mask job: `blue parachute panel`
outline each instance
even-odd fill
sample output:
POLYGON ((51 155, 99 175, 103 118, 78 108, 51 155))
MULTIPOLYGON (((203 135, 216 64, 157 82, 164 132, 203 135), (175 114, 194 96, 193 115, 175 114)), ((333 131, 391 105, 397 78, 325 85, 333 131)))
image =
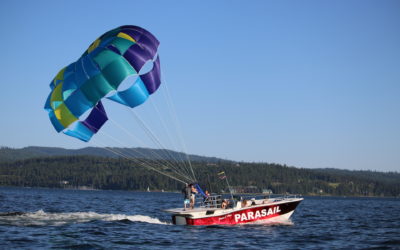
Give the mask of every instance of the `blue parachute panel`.
POLYGON ((107 98, 122 104, 123 104, 132 108, 137 106, 143 103, 148 99, 149 95, 149 93, 143 82, 140 77, 138 77, 133 85, 126 90, 117 92, 117 93, 107 98))
POLYGON ((79 121, 74 123, 66 130, 62 132, 70 136, 75 137, 81 140, 86 142, 89 141, 94 134, 92 131, 80 122, 79 121))

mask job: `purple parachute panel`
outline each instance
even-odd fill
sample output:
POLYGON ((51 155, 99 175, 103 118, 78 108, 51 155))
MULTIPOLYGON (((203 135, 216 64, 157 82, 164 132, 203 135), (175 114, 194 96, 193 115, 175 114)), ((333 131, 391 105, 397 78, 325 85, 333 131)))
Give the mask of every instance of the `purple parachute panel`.
POLYGON ((139 27, 135 26, 122 26, 121 28, 121 32, 128 34, 130 36, 135 39, 140 46, 150 54, 153 59, 157 53, 157 50, 159 45, 159 41, 149 32, 139 27))
POLYGON ((134 44, 126 51, 124 55, 125 59, 129 62, 136 71, 139 72, 140 70, 146 62, 152 59, 152 56, 145 50, 140 47, 140 45, 136 44, 134 44))
POLYGON ((104 124, 108 119, 107 115, 101 101, 92 109, 92 110, 89 115, 82 123, 94 133, 98 133, 97 132, 104 124))
POLYGON ((158 56, 157 59, 154 61, 153 68, 151 71, 145 74, 140 76, 147 89, 149 93, 150 94, 154 93, 157 90, 161 83, 160 74, 161 76, 160 67, 160 60, 158 56))

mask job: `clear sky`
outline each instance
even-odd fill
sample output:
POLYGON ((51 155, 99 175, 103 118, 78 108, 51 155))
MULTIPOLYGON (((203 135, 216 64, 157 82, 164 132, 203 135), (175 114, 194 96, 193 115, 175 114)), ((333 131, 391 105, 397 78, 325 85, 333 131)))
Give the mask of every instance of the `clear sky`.
MULTIPOLYGON (((163 76, 174 103, 180 122, 180 129, 189 153, 242 161, 271 162, 306 168, 326 167, 388 171, 400 171, 400 1, 379 0, 299 1, 237 1, 233 0, 171 1, 160 0, 148 1, 105 1, 1 0, 0 5, 1 54, 0 61, 0 145, 17 148, 28 146, 53 146, 71 148, 94 146, 55 132, 42 105, 50 91, 49 84, 59 69, 78 59, 91 42, 106 31, 125 24, 138 25, 151 31, 161 42, 159 51, 163 76)), ((136 120, 125 121, 127 110, 108 101, 105 106, 110 117, 129 128, 136 120)), ((96 140, 102 139, 107 146, 122 146, 98 133, 96 140)), ((108 134, 120 135, 109 121, 103 129, 108 134)), ((165 91, 164 87, 151 99, 156 103, 165 91)), ((141 146, 129 140, 128 146, 141 146)), ((134 135, 137 129, 130 129, 134 135)))

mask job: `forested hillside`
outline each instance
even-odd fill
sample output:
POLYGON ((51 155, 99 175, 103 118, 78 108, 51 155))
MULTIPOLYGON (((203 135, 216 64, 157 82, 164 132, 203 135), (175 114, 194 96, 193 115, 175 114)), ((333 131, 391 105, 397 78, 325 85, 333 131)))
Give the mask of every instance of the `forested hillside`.
MULTIPOLYGON (((250 189, 255 192, 269 190, 277 194, 287 193, 309 195, 371 196, 399 197, 400 193, 400 173, 385 173, 369 171, 349 171, 326 169, 300 169, 277 164, 257 163, 236 163, 228 161, 217 161, 212 164, 205 161, 194 161, 193 166, 197 179, 202 186, 214 192, 227 191, 226 181, 219 179, 217 173, 224 170, 227 175, 231 186, 238 190, 250 189)), ((148 186, 152 190, 161 190, 176 191, 181 189, 183 184, 136 165, 131 161, 119 159, 91 156, 64 156, 60 157, 43 157, 14 161, 0 162, 0 185, 7 186, 47 187, 56 188, 75 188, 83 186, 96 189, 146 190, 148 186)))

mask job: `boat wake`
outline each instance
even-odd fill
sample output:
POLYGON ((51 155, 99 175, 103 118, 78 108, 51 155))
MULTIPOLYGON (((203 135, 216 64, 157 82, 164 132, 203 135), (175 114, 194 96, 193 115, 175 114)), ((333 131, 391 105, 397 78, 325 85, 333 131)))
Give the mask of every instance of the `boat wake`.
POLYGON ((103 214, 92 212, 85 212, 63 213, 47 213, 41 210, 34 212, 16 212, 0 213, 0 225, 28 226, 58 226, 66 224, 80 223, 84 223, 94 221, 123 221, 140 222, 154 224, 162 224, 169 225, 170 223, 160 221, 159 219, 148 216, 142 215, 135 215, 113 214, 103 214))
POLYGON ((277 219, 271 218, 273 219, 265 220, 261 220, 252 222, 246 224, 255 225, 259 225, 276 226, 274 225, 281 226, 292 226, 295 224, 289 219, 277 219))

